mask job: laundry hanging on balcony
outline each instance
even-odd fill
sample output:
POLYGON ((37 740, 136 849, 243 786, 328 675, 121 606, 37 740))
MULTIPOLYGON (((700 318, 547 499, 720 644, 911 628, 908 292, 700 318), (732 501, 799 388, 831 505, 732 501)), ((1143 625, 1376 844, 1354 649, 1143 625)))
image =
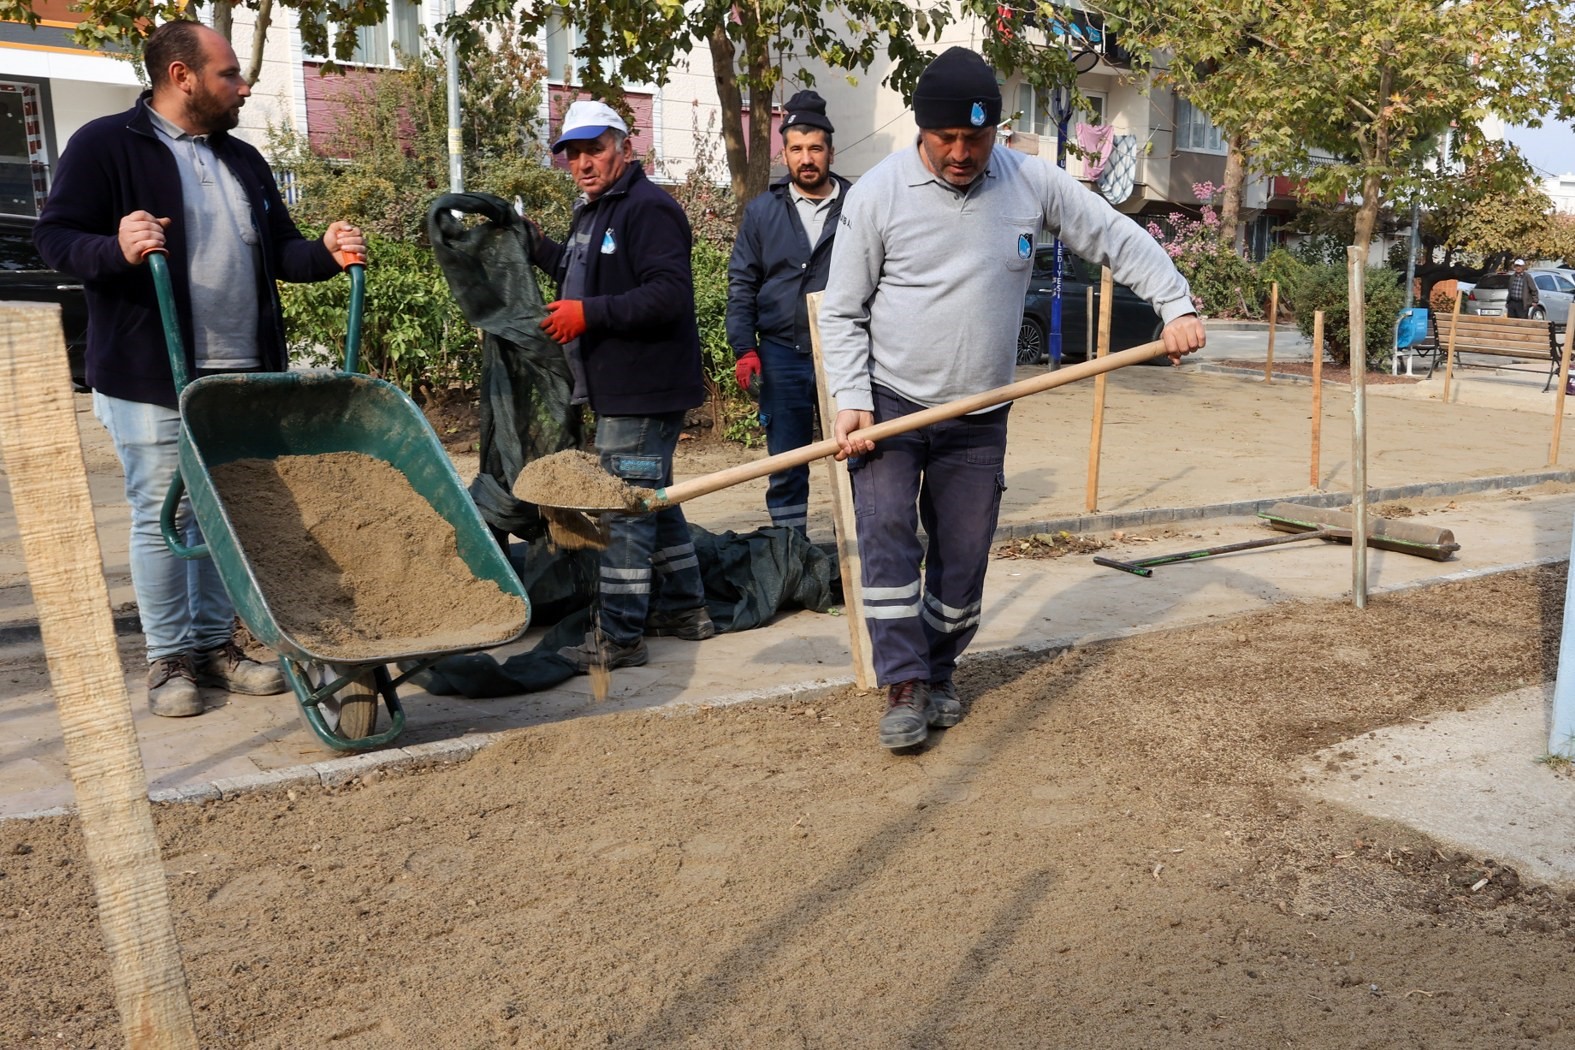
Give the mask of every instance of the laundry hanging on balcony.
POLYGON ((1075 129, 1076 144, 1084 151, 1084 178, 1093 181, 1098 180, 1105 169, 1111 154, 1114 132, 1114 127, 1107 125, 1091 125, 1079 122, 1075 129))
POLYGON ((1108 160, 1096 182, 1102 194, 1113 204, 1120 204, 1128 199, 1134 191, 1136 182, 1137 138, 1131 135, 1115 135, 1108 160))

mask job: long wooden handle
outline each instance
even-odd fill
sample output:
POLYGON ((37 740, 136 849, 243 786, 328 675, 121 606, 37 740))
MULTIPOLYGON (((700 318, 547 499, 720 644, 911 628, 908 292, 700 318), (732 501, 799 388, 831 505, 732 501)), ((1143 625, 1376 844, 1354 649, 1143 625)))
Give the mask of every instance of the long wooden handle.
MULTIPOLYGON (((1163 341, 1153 341, 1121 352, 1067 367, 895 418, 855 432, 851 437, 875 441, 1019 399, 1023 397, 1112 371, 1119 368, 1148 361, 1165 353, 1163 341)), ((840 447, 835 438, 829 438, 805 446, 659 489, 645 503, 646 510, 655 510, 836 454, 840 447)))

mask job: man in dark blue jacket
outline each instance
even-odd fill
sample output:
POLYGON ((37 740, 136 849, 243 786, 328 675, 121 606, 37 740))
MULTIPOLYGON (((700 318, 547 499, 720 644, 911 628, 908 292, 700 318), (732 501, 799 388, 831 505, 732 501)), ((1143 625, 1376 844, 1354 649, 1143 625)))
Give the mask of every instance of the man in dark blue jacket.
MULTIPOLYGON (((634 485, 654 489, 672 484, 672 461, 686 411, 701 404, 705 397, 690 257, 693 234, 678 202, 647 179, 628 142, 628 126, 614 110, 599 102, 581 100, 570 106, 552 151, 567 153, 568 169, 582 190, 567 237, 562 244, 537 236, 531 256, 557 283, 559 298, 549 304, 542 328, 565 348, 575 386, 572 401, 590 405, 596 416, 596 446, 604 469, 634 485)), ((699 641, 716 633, 706 608, 696 552, 683 511, 675 505, 652 514, 618 515, 611 521, 609 544, 600 556, 597 609, 593 628, 583 644, 559 650, 581 672, 646 664, 645 633, 699 641)))
MULTIPOLYGON (((363 253, 362 234, 348 223, 333 223, 320 241, 307 241, 290 220, 270 168, 255 148, 229 135, 250 92, 231 46, 221 35, 192 21, 173 21, 156 28, 143 45, 150 88, 128 112, 91 121, 71 137, 35 231, 35 242, 48 265, 83 279, 89 311, 86 364, 96 415, 109 432, 121 461, 131 513, 130 568, 149 657, 148 698, 155 715, 192 716, 203 711, 198 685, 218 686, 232 693, 271 694, 286 688, 278 669, 253 661, 232 641, 234 610, 211 561, 177 559, 164 543, 159 522, 161 506, 179 464, 177 395, 153 283, 142 259, 153 249, 166 252, 189 375, 286 368, 286 348, 275 280, 316 281, 340 272, 334 252, 363 253)), ((179 524, 189 545, 202 542, 188 504, 184 504, 179 524)))
MULTIPOLYGON (((741 388, 757 393, 769 452, 776 454, 812 443, 816 416, 816 387, 805 295, 824 289, 842 200, 849 183, 830 171, 834 157, 832 125, 825 113, 826 103, 815 91, 797 92, 787 103, 781 129, 787 176, 746 207, 729 266, 727 337, 737 356, 735 377, 741 388)), ((809 467, 804 465, 771 475, 766 500, 773 525, 790 527, 807 536, 809 467)))

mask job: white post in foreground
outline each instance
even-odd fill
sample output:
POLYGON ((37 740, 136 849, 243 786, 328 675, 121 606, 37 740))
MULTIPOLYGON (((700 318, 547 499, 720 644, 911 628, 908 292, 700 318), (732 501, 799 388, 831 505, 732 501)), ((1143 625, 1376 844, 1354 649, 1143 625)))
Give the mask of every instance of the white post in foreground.
MULTIPOLYGON (((1575 573, 1571 573, 1567 581, 1564 619, 1561 638, 1550 733, 1547 748, 1549 754, 1575 760, 1575 573)), ((1575 563, 1575 533, 1572 533, 1571 558, 1575 563)))
POLYGON ((1352 480, 1352 508, 1353 598, 1356 609, 1366 609, 1368 594, 1367 547, 1366 418, 1365 411, 1365 282, 1366 250, 1351 245, 1347 250, 1349 301, 1350 366, 1353 413, 1352 480))

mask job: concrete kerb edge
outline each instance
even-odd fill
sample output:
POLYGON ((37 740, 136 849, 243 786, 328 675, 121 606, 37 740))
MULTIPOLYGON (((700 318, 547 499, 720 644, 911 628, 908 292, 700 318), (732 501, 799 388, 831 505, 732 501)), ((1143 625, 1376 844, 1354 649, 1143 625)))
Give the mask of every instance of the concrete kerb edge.
MULTIPOLYGON (((1338 508, 1347 506, 1353 501, 1350 491, 1293 494, 1259 499, 1185 507, 1141 509, 1130 511, 1091 514, 998 527, 995 534, 995 542, 1026 538, 1043 533, 1092 533, 1218 518, 1251 517, 1279 502, 1288 502, 1320 508, 1338 508)), ((1524 488, 1551 482, 1575 482, 1575 470, 1553 469, 1517 475, 1504 475, 1445 482, 1426 482, 1369 490, 1369 502, 1377 503, 1408 499, 1444 497, 1487 491, 1524 488)))

